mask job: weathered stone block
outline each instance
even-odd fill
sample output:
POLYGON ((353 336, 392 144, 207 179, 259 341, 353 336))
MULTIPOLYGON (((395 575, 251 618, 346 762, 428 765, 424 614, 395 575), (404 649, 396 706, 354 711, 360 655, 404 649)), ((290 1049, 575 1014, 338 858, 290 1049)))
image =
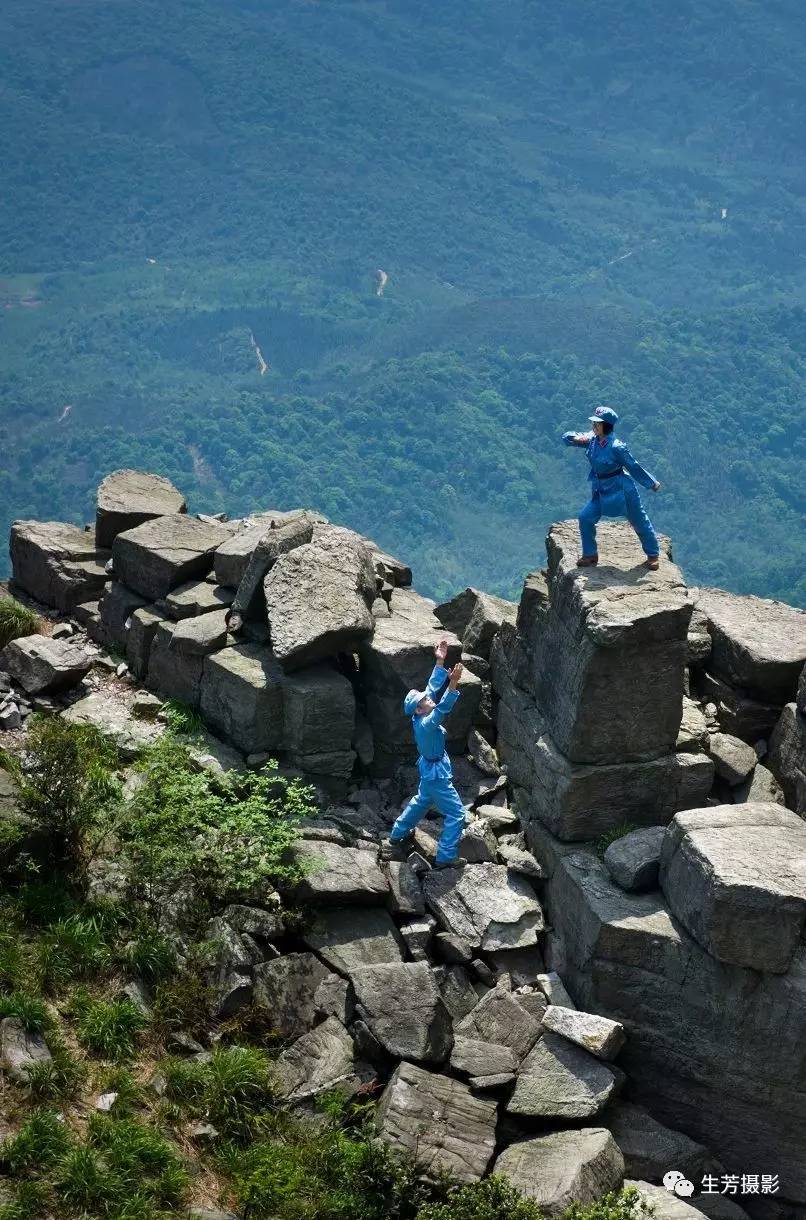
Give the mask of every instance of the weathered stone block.
POLYGON ((147 673, 150 651, 157 628, 165 621, 165 616, 158 612, 153 607, 148 606, 135 610, 132 614, 126 641, 126 659, 130 670, 138 679, 144 679, 147 673))
POLYGON ((280 554, 310 541, 314 522, 325 520, 318 514, 299 509, 287 511, 269 511, 254 515, 232 524, 236 527, 230 538, 217 549, 214 560, 215 576, 220 585, 237 590, 251 566, 254 570, 254 579, 249 581, 249 592, 244 588, 242 596, 248 602, 260 586, 266 573, 280 554))
POLYGON ((720 960, 770 973, 788 970, 806 924, 806 824, 792 812, 773 804, 726 805, 677 814, 665 833, 659 879, 670 908, 704 949, 720 960))
POLYGON ((490 951, 526 947, 536 944, 544 925, 541 907, 529 882, 522 876, 496 864, 482 863, 468 866, 457 876, 453 870, 429 872, 424 881, 424 894, 427 905, 444 929, 463 937, 475 948, 490 951))
POLYGON ((782 786, 788 805, 800 815, 806 817, 806 717, 798 712, 796 703, 791 703, 784 707, 770 741, 769 753, 766 760, 771 770, 782 786))
POLYGON ((634 532, 626 525, 607 524, 602 527, 602 557, 597 568, 577 569, 578 527, 576 521, 553 525, 547 538, 551 600, 537 680, 540 702, 557 747, 573 762, 593 764, 660 757, 674 749, 681 717, 688 626, 693 608, 680 572, 662 551, 660 570, 652 573, 637 562, 634 532), (651 672, 651 681, 640 680, 651 672))
POLYGON ((763 702, 751 698, 745 693, 706 671, 701 671, 695 677, 694 686, 699 699, 704 703, 713 702, 717 709, 717 719, 722 730, 752 745, 759 740, 768 738, 780 715, 780 705, 763 702))
POLYGON ((712 642, 712 653, 709 663, 710 671, 734 686, 741 688, 751 697, 767 703, 782 704, 794 698, 800 674, 806 660, 806 612, 776 601, 731 593, 716 589, 702 588, 696 592, 696 607, 707 616, 712 642))
POLYGON ((174 699, 194 709, 199 708, 201 683, 204 661, 204 654, 194 654, 179 647, 174 647, 173 638, 178 625, 165 620, 158 625, 150 649, 146 681, 148 685, 165 697, 174 699))
POLYGON ((571 1044, 557 1034, 547 1032, 538 1041, 521 1066, 515 1090, 507 1105, 508 1113, 533 1117, 575 1120, 593 1117, 605 1107, 615 1088, 614 1073, 585 1050, 571 1044))
POLYGON ((270 650, 258 644, 240 644, 205 657, 200 692, 200 708, 205 720, 246 754, 275 750, 281 748, 284 731, 283 700, 283 673, 270 650))
POLYGON ((388 1143, 416 1157, 426 1174, 448 1173, 459 1182, 478 1181, 487 1171, 495 1149, 496 1102, 474 1096, 467 1086, 449 1077, 428 1072, 404 1061, 398 1067, 385 1090, 378 1107, 376 1121, 380 1136, 388 1143))
POLYGON ((113 472, 105 477, 98 488, 95 537, 97 546, 107 548, 111 547, 117 535, 158 516, 185 513, 187 509, 185 498, 169 480, 158 475, 125 469, 113 472))
POLYGON ((110 556, 110 551, 97 548, 92 535, 74 525, 58 522, 15 521, 12 525, 10 539, 10 552, 14 581, 20 588, 45 605, 69 613, 78 605, 99 598, 109 579, 105 566, 110 556))
POLYGON ((332 972, 311 953, 291 953, 257 965, 254 971, 254 1000, 256 1005, 269 1011, 274 1030, 282 1038, 297 1037, 314 1027, 321 1011, 317 996, 319 985, 333 977, 332 972))
POLYGON ((405 962, 401 961, 353 968, 350 974, 357 1001, 372 1033, 388 1054, 396 1058, 438 1064, 448 1057, 452 1045, 450 1015, 442 1000, 435 977, 426 961, 405 962))
POLYGON ((128 635, 127 624, 134 612, 147 604, 143 597, 129 589, 121 581, 113 581, 107 588, 100 602, 100 616, 105 640, 109 643, 125 647, 128 635))
POLYGON ((373 634, 373 621, 369 609, 375 596, 375 576, 369 551, 358 535, 341 527, 315 524, 311 542, 280 555, 264 580, 267 614, 274 654, 285 667, 295 667, 336 653, 354 651, 360 642, 373 634))
POLYGON ((609 1132, 602 1128, 585 1128, 574 1131, 564 1131, 523 1141, 506 1148, 496 1159, 493 1171, 509 1178, 515 1187, 536 1201, 547 1217, 558 1216, 574 1203, 585 1206, 599 1200, 605 1194, 621 1187, 624 1174, 623 1157, 609 1132))
POLYGON ((642 891, 657 887, 661 853, 665 830, 662 825, 634 831, 618 839, 609 845, 604 854, 604 864, 613 880, 625 891, 642 891))
POLYGON ((306 945, 317 953, 331 968, 349 976, 353 970, 366 966, 402 962, 404 945, 399 932, 386 910, 370 908, 366 909, 349 907, 320 912, 303 936, 306 945))
POLYGON ((320 754, 338 751, 350 751, 355 725, 355 699, 351 683, 345 676, 326 664, 319 664, 287 675, 283 687, 284 709, 284 748, 296 754, 320 754))
POLYGON ((69 689, 79 683, 92 667, 93 659, 80 642, 71 638, 57 639, 38 634, 13 639, 0 653, 0 669, 6 672, 30 695, 69 689))
MULTIPOLYGON (((538 739, 531 758, 533 773, 531 812, 559 838, 573 841, 593 838, 628 821, 640 826, 666 824, 677 810, 702 806, 713 784, 713 764, 708 756, 697 754, 669 754, 652 760, 593 766, 570 763, 547 734, 538 739)), ((529 825, 525 827, 529 841, 529 825)))
POLYGON ((295 890, 296 898, 314 905, 344 906, 353 905, 385 905, 388 892, 387 882, 377 865, 374 853, 359 848, 347 847, 328 841, 305 842, 295 849, 308 871, 295 890))
POLYGON ((194 578, 203 576, 212 569, 214 551, 231 533, 225 524, 203 522, 183 514, 158 517, 117 535, 113 545, 113 555, 116 574, 128 587, 150 599, 164 598, 172 590, 194 578))
POLYGON ((213 611, 225 609, 231 604, 234 595, 232 590, 212 583, 208 580, 187 582, 168 593, 164 600, 164 606, 169 617, 178 620, 205 614, 213 611))

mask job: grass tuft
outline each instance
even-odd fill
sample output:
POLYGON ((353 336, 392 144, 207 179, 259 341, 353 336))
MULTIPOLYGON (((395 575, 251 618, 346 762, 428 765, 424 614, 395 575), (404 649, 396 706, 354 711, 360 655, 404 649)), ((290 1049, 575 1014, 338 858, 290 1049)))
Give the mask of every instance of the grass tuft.
POLYGON ((72 1008, 77 1018, 77 1035, 81 1043, 90 1051, 109 1059, 122 1059, 133 1056, 138 1037, 148 1023, 148 1019, 137 1005, 127 998, 110 1000, 92 999, 82 991, 73 996, 72 1008))
POLYGON ((0 598, 0 648, 4 648, 8 643, 15 639, 40 633, 42 626, 42 621, 34 612, 15 599, 9 596, 0 598))

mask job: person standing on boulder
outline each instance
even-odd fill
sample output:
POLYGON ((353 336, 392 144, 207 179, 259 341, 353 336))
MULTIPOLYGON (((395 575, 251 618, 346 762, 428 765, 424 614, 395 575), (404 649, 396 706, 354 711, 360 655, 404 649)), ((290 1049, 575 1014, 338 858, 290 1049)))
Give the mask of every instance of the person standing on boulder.
POLYGON ((655 570, 659 567, 659 545, 657 535, 644 507, 635 481, 657 493, 662 485, 634 459, 626 443, 613 436, 618 415, 612 408, 600 405, 589 419, 593 425, 592 433, 563 433, 563 442, 567 445, 585 447, 591 468, 588 476, 592 486, 591 498, 578 517, 582 544, 582 554, 576 565, 580 567, 595 566, 598 562, 596 526, 601 517, 626 517, 637 533, 646 555, 645 567, 655 570))
POLYGON ((388 859, 398 850, 413 847, 414 829, 431 807, 435 806, 445 820, 433 867, 440 869, 464 867, 465 861, 456 857, 465 819, 465 810, 460 797, 452 781, 452 767, 445 745, 447 734, 442 723, 461 695, 457 689, 464 667, 458 662, 449 672, 444 666, 448 645, 444 639, 435 648, 436 664, 425 690, 410 690, 404 699, 404 713, 411 718, 415 741, 419 752, 418 765, 420 781, 417 793, 397 819, 385 844, 383 853, 388 859), (449 684, 439 703, 435 703, 436 695, 447 680, 449 684))

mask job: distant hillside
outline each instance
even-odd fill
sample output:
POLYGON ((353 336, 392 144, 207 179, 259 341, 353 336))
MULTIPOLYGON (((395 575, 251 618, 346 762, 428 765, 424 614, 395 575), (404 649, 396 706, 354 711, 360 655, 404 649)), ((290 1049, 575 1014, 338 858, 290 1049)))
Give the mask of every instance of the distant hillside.
POLYGON ((551 10, 533 0, 357 3, 179 0, 174 4, 57 0, 45 8, 8 0, 0 13, 0 160, 0 439, 4 530, 15 516, 83 518, 99 477, 119 464, 157 468, 234 514, 271 499, 281 505, 314 502, 413 557, 422 589, 442 594, 467 581, 511 593, 538 554, 548 521, 577 510, 585 495, 582 465, 555 445, 558 432, 581 423, 600 397, 617 404, 640 454, 665 480, 664 494, 650 506, 692 577, 805 604, 802 493, 794 458, 804 395, 804 58, 801 9, 788 0, 767 4, 706 0, 659 14, 636 0, 574 1, 551 10))

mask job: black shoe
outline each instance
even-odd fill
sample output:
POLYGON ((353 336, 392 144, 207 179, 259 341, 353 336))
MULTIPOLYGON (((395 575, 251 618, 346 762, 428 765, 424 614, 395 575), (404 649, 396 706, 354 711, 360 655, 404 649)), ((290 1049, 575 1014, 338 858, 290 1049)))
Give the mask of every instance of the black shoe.
POLYGON ((432 868, 437 871, 441 871, 451 869, 462 871, 468 862, 462 858, 454 858, 454 859, 442 862, 435 862, 432 868))
POLYGON ((414 833, 410 832, 401 838, 394 840, 390 837, 382 841, 380 849, 380 857, 382 861, 388 861, 404 859, 409 852, 413 850, 414 846, 414 833))

